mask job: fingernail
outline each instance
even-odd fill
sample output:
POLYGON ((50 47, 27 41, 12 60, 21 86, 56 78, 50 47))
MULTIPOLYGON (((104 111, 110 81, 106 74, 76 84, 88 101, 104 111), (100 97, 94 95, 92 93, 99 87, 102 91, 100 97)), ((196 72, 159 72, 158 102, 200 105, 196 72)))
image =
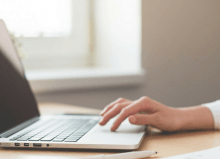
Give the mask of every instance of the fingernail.
POLYGON ((129 119, 129 121, 132 123, 134 123, 138 120, 133 116, 132 115, 129 119))

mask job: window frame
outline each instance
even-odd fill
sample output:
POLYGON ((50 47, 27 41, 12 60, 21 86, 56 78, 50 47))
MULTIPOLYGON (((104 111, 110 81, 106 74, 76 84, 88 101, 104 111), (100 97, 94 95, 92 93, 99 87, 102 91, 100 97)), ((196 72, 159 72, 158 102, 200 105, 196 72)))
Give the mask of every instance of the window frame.
POLYGON ((89 27, 91 15, 90 17, 90 10, 91 2, 87 0, 72 0, 72 22, 73 30, 69 36, 57 37, 17 37, 18 41, 22 43, 24 51, 27 52, 27 58, 22 59, 24 65, 27 70, 38 69, 55 69, 59 68, 78 67, 84 67, 88 65, 89 61, 88 61, 90 53, 90 38, 90 31, 89 27), (29 57, 28 52, 30 55, 29 57))

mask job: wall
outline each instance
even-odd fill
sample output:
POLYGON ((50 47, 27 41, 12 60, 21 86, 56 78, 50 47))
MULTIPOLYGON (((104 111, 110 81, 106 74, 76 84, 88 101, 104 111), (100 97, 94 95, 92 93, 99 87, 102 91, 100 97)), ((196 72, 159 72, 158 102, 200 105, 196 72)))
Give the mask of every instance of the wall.
POLYGON ((142 58, 143 66, 147 71, 146 83, 138 87, 116 88, 96 90, 90 90, 66 92, 58 92, 47 94, 41 94, 37 95, 38 101, 50 101, 98 108, 102 108, 111 101, 119 97, 125 97, 133 100, 145 95, 155 99, 165 104, 172 106, 187 106, 200 104, 206 102, 210 102, 220 98, 220 11, 220 0, 142 0, 142 58))
POLYGON ((194 105, 215 100, 220 98, 220 0, 164 0, 148 0, 143 2, 143 46, 143 65, 148 71, 148 77, 145 88, 146 90, 146 94, 169 105, 177 106, 194 105))

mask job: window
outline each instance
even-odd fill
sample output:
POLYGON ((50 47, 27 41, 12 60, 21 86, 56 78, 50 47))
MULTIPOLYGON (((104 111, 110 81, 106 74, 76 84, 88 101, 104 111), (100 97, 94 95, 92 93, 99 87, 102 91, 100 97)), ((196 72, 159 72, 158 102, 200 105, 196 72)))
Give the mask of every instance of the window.
POLYGON ((113 67, 117 69, 126 69, 124 70, 141 69, 141 0, 94 0, 94 29, 95 34, 94 43, 95 47, 96 61, 97 65, 100 65, 106 67, 113 67))
POLYGON ((69 36, 72 27, 71 20, 71 0, 55 0, 51 1, 45 0, 17 0, 1 0, 0 13, 2 19, 5 19, 5 23, 7 23, 9 30, 17 37, 21 36, 28 37, 40 37, 38 36, 47 37, 52 37, 69 36))
POLYGON ((10 32, 14 33, 18 40, 22 42, 23 47, 27 54, 23 62, 27 71, 26 72, 27 77, 30 82, 32 87, 35 92, 55 91, 65 89, 72 89, 108 87, 126 85, 135 85, 140 83, 145 74, 141 67, 141 0, 0 0, 0 18, 4 20, 10 32), (91 65, 95 67, 87 68, 91 65))
POLYGON ((23 62, 26 69, 54 69, 61 68, 80 67, 84 67, 88 65, 89 45, 89 23, 90 1, 86 0, 0 0, 0 19, 4 20, 8 29, 22 44, 24 56, 23 62))

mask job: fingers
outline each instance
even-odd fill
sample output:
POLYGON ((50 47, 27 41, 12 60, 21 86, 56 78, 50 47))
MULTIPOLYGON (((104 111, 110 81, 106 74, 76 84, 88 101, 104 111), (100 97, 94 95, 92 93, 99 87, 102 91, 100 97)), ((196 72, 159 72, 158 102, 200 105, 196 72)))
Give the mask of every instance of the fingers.
POLYGON ((121 110, 132 103, 133 102, 125 102, 123 103, 119 103, 114 105, 113 108, 112 108, 104 114, 102 120, 98 123, 101 125, 105 125, 110 119, 114 117, 118 114, 119 114, 121 110))
POLYGON ((147 97, 143 97, 138 100, 134 102, 122 110, 121 111, 118 117, 115 121, 112 127, 111 128, 112 131, 115 131, 125 119, 131 115, 135 114, 141 111, 145 111, 151 114, 152 113, 156 111, 156 109, 153 103, 152 104, 152 100, 147 97))
POLYGON ((120 103, 126 102, 130 100, 128 100, 123 98, 118 98, 118 99, 106 106, 102 112, 99 114, 102 116, 104 116, 106 112, 107 112, 114 107, 115 104, 120 103))
POLYGON ((147 114, 135 114, 137 115, 133 115, 128 118, 128 119, 131 124, 140 125, 153 125, 154 119, 154 115, 149 114, 145 115, 147 114))

